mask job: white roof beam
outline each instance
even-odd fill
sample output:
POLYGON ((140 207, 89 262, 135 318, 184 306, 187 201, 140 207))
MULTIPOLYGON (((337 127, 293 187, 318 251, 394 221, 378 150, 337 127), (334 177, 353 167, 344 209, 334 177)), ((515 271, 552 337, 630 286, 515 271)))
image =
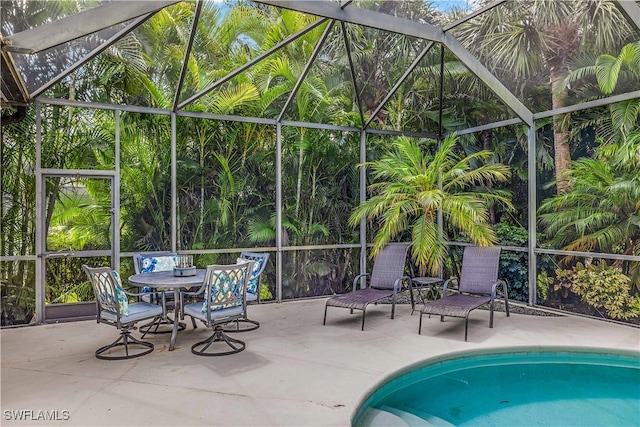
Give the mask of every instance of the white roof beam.
POLYGON ((616 0, 615 3, 620 11, 634 28, 636 31, 640 32, 640 8, 634 0, 616 0))
POLYGON ((444 43, 467 67, 475 75, 480 79, 528 125, 533 126, 533 114, 455 38, 438 27, 389 15, 374 11, 352 7, 342 9, 338 3, 326 0, 304 1, 278 0, 253 0, 260 3, 325 17, 377 29, 444 43))
POLYGON ((343 7, 337 2, 326 0, 302 1, 296 1, 284 0, 280 1, 262 0, 254 0, 256 2, 328 18, 359 25, 434 41, 441 42, 444 32, 441 28, 434 26, 402 18, 395 17, 374 11, 355 7, 343 7))
POLYGON ((140 1, 126 2, 116 1, 64 18, 23 31, 4 38, 3 50, 12 52, 32 54, 51 48, 137 17, 151 13, 178 2, 174 1, 156 0, 158 1, 140 1))

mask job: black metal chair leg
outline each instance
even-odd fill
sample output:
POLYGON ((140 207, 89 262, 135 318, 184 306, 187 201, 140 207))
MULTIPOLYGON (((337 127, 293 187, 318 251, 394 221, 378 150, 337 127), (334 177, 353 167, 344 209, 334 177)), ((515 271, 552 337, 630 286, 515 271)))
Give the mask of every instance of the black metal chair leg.
POLYGON ((197 343, 192 346, 191 350, 193 354, 204 356, 223 356, 238 353, 244 350, 246 346, 245 342, 243 341, 232 338, 225 334, 223 329, 220 327, 216 327, 213 334, 207 339, 197 343), (206 351, 216 343, 222 343, 231 348, 231 350, 225 351, 206 351), (201 349, 197 348, 201 347, 201 349))
POLYGON ((466 318, 465 316, 465 341, 467 341, 468 324, 468 314, 466 318))
POLYGON ((154 350, 154 346, 151 342, 140 341, 131 335, 129 330, 123 330, 118 338, 112 343, 106 346, 99 348, 95 353, 96 357, 102 360, 124 360, 139 357, 150 353, 154 350), (108 356, 104 354, 112 349, 123 346, 125 354, 124 356, 108 356), (142 352, 130 354, 130 346, 140 346, 146 349, 142 352))
POLYGON ((260 327, 260 323, 256 321, 249 319, 245 318, 243 319, 239 319, 235 321, 235 329, 231 328, 225 328, 223 332, 230 333, 238 333, 252 331, 257 329, 260 327), (250 324, 254 326, 249 326, 241 329, 240 326, 242 324, 250 324))

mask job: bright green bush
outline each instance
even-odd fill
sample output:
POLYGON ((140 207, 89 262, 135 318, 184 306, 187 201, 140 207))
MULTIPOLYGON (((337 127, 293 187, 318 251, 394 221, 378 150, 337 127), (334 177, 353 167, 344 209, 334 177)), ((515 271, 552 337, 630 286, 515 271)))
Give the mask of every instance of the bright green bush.
POLYGON ((537 296, 538 300, 544 301, 549 298, 549 289, 553 283, 553 279, 549 276, 546 270, 542 270, 537 276, 537 296))
POLYGON ((270 290, 268 285, 265 283, 261 283, 260 290, 260 300, 262 301, 266 301, 273 300, 274 298, 270 290))
POLYGON ((575 274, 573 278, 572 291, 579 295, 583 301, 597 308, 604 308, 609 316, 614 319, 621 319, 626 320, 640 315, 640 297, 630 295, 631 283, 630 278, 617 269, 608 267, 606 263, 603 261, 597 265, 590 265, 581 269, 582 265, 577 266, 575 274))

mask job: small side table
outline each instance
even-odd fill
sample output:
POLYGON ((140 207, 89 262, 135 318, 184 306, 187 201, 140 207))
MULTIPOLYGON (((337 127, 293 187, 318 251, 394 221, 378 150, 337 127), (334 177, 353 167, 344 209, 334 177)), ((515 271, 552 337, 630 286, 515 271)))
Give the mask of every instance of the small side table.
POLYGON ((425 302, 424 298, 420 291, 425 288, 429 287, 429 292, 433 292, 436 287, 444 283, 444 279, 439 278, 435 277, 416 277, 411 279, 410 288, 410 293, 412 309, 411 314, 415 311, 415 306, 416 298, 414 298, 413 290, 415 289, 417 293, 417 297, 423 305, 425 302))

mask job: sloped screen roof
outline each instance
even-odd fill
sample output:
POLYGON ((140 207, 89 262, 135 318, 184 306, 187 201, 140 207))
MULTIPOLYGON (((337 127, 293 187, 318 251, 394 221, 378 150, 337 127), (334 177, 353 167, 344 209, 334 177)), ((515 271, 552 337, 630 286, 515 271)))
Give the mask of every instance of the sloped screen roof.
MULTIPOLYGON (((581 61, 608 45, 612 51, 639 39, 640 8, 637 1, 558 2, 554 1, 303 1, 82 1, 74 2, 2 0, 2 107, 25 105, 38 96, 211 114, 323 123, 382 129, 397 129, 436 134, 443 119, 475 125, 498 121, 519 120, 531 125, 534 113, 550 110, 556 69, 569 66, 568 61, 581 61), (492 117, 478 117, 467 107, 480 100, 496 111, 492 117)), ((571 91, 572 103, 590 99, 587 95, 571 91)), ((637 88, 617 88, 620 93, 637 92, 637 88)))

